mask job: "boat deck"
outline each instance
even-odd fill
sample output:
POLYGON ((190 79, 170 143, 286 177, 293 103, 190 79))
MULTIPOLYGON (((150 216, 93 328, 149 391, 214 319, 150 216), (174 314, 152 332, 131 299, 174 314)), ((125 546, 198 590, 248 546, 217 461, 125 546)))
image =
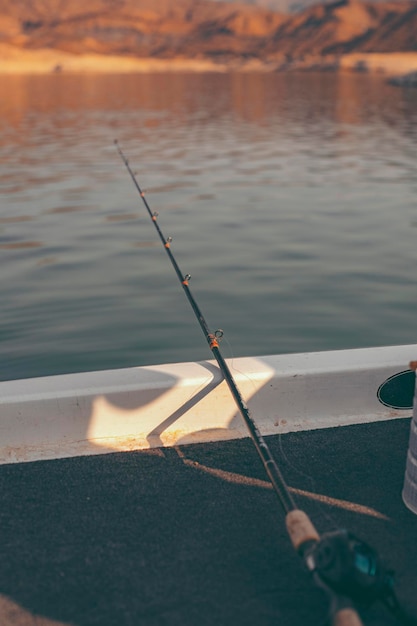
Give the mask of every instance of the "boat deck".
MULTIPOLYGON (((249 438, 232 441, 0 466, 2 505, 0 512, 0 623, 4 626, 68 624, 75 626, 228 626, 325 625, 328 603, 320 590, 316 589, 290 544, 285 530, 283 512, 264 476, 263 469, 249 438)), ((404 506, 401 497, 409 432, 409 419, 396 420, 272 436, 267 439, 301 508, 307 511, 320 532, 346 527, 377 550, 396 572, 397 590, 404 603, 417 613, 417 517, 404 506)), ((398 623, 382 608, 375 606, 361 615, 366 625, 391 625, 398 623)))

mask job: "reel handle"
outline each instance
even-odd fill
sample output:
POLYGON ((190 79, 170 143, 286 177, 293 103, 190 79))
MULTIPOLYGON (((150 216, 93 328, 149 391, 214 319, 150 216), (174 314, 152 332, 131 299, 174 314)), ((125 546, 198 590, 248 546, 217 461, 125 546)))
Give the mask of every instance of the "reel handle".
POLYGON ((332 618, 332 626, 363 626, 363 623, 360 618, 358 614, 354 609, 350 608, 342 608, 336 612, 332 618))

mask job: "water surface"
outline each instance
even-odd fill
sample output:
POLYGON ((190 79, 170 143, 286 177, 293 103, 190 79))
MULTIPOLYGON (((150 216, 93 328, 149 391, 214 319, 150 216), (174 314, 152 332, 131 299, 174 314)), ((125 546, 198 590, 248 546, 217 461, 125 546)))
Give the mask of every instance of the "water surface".
POLYGON ((1 262, 0 379, 6 379, 209 358, 210 352, 112 140, 117 137, 135 170, 164 233, 173 237, 173 250, 184 273, 192 274, 191 287, 211 328, 224 328, 223 352, 226 357, 410 343, 416 343, 417 125, 417 90, 392 87, 382 77, 350 74, 192 75, 183 74, 86 76, 0 77, 0 258, 1 262))

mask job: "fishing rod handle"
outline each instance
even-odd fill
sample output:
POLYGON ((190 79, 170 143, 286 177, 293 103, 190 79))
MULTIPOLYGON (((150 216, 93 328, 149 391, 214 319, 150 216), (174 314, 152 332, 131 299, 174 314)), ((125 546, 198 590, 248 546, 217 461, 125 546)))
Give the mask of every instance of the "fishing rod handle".
POLYGON ((360 618, 357 612, 352 608, 342 608, 335 613, 332 617, 332 626, 363 626, 363 623, 360 618))
POLYGON ((318 542, 321 538, 307 514, 303 511, 299 509, 295 509, 288 512, 285 519, 287 531, 294 549, 298 552, 300 552, 300 548, 310 542, 318 542))

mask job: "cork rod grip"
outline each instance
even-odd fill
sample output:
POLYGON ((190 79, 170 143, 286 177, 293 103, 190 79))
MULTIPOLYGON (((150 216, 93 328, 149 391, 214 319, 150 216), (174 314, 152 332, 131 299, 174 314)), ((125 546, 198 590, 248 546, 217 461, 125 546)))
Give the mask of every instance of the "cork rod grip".
POLYGON ((297 552, 302 544, 309 541, 319 541, 319 535, 311 521, 305 512, 301 510, 291 510, 286 517, 286 525, 288 533, 294 548, 297 552))
POLYGON ((332 626, 363 626, 363 623, 355 610, 351 608, 345 608, 340 610, 332 617, 332 626))

